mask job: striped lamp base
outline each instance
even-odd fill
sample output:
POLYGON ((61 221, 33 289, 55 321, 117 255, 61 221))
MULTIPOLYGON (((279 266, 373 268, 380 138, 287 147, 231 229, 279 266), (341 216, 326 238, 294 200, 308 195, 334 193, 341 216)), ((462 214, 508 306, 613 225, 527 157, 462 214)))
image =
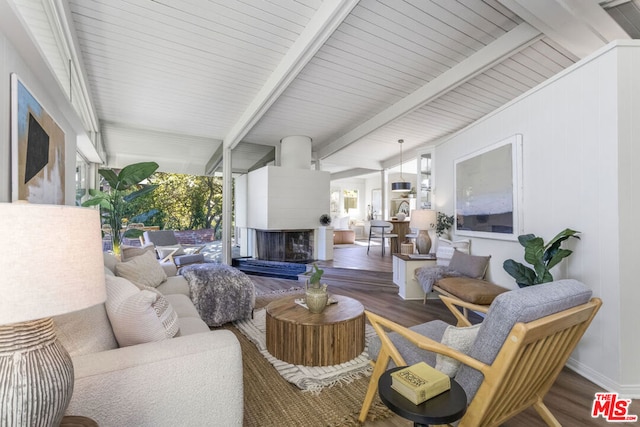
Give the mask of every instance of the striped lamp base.
POLYGON ((0 326, 0 426, 59 426, 72 394, 74 377, 72 362, 67 352, 56 338, 52 318, 0 326))

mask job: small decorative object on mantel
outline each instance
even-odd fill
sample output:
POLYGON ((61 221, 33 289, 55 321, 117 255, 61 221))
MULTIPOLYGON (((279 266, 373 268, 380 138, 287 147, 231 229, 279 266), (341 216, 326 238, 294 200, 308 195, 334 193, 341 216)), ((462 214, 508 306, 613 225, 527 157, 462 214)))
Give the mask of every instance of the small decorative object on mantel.
POLYGON ((327 226, 331 224, 331 217, 327 214, 322 214, 319 219, 321 225, 323 226, 327 226))
POLYGON ((518 238, 519 243, 525 248, 524 259, 535 268, 533 269, 511 259, 504 261, 503 266, 504 270, 515 279, 519 287, 524 287, 554 281, 553 277, 550 272, 551 269, 565 258, 572 254, 572 250, 560 248, 562 242, 572 237, 580 239, 577 235, 581 232, 567 228, 559 233, 549 242, 545 245, 543 239, 532 234, 520 235, 518 238))
POLYGON ((327 284, 320 284, 320 283, 324 270, 318 268, 317 264, 315 262, 311 269, 304 274, 310 276, 306 283, 305 296, 307 306, 310 312, 315 313, 321 313, 327 305, 328 299, 327 284))

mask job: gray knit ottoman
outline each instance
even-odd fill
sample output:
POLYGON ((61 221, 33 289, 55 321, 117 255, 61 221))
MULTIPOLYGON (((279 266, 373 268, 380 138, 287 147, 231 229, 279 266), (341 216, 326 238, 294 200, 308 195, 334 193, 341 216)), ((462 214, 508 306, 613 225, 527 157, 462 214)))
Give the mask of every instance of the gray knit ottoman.
POLYGON ((225 323, 250 317, 255 304, 255 287, 252 281, 246 274, 235 268, 225 264, 215 263, 192 264, 182 268, 180 272, 189 284, 191 299, 204 322, 211 327, 219 326, 225 323))

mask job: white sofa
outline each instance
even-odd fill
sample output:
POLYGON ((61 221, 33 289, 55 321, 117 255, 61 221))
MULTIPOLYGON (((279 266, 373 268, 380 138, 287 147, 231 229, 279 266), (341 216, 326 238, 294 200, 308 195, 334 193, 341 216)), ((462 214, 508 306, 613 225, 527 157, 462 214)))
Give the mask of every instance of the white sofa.
MULTIPOLYGON (((78 415, 90 417, 102 427, 115 426, 241 426, 243 421, 243 387, 242 356, 239 342, 233 333, 227 330, 210 331, 208 326, 202 321, 188 296, 188 285, 183 278, 175 275, 175 268, 166 265, 164 269, 174 273, 156 288, 164 295, 177 314, 179 331, 176 337, 119 348, 104 304, 55 318, 58 337, 72 357, 75 372, 74 393, 66 415, 78 415)), ((105 255, 105 275, 113 274, 117 260, 105 255)))

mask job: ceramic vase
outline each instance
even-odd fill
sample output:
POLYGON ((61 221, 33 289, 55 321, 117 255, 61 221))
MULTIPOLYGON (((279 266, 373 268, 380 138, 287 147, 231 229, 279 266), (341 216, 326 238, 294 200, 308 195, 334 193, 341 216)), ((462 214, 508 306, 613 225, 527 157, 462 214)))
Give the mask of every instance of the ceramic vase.
POLYGON ((324 284, 320 287, 307 287, 306 292, 306 303, 308 308, 310 312, 315 313, 320 313, 324 310, 327 305, 328 299, 327 285, 324 284))

